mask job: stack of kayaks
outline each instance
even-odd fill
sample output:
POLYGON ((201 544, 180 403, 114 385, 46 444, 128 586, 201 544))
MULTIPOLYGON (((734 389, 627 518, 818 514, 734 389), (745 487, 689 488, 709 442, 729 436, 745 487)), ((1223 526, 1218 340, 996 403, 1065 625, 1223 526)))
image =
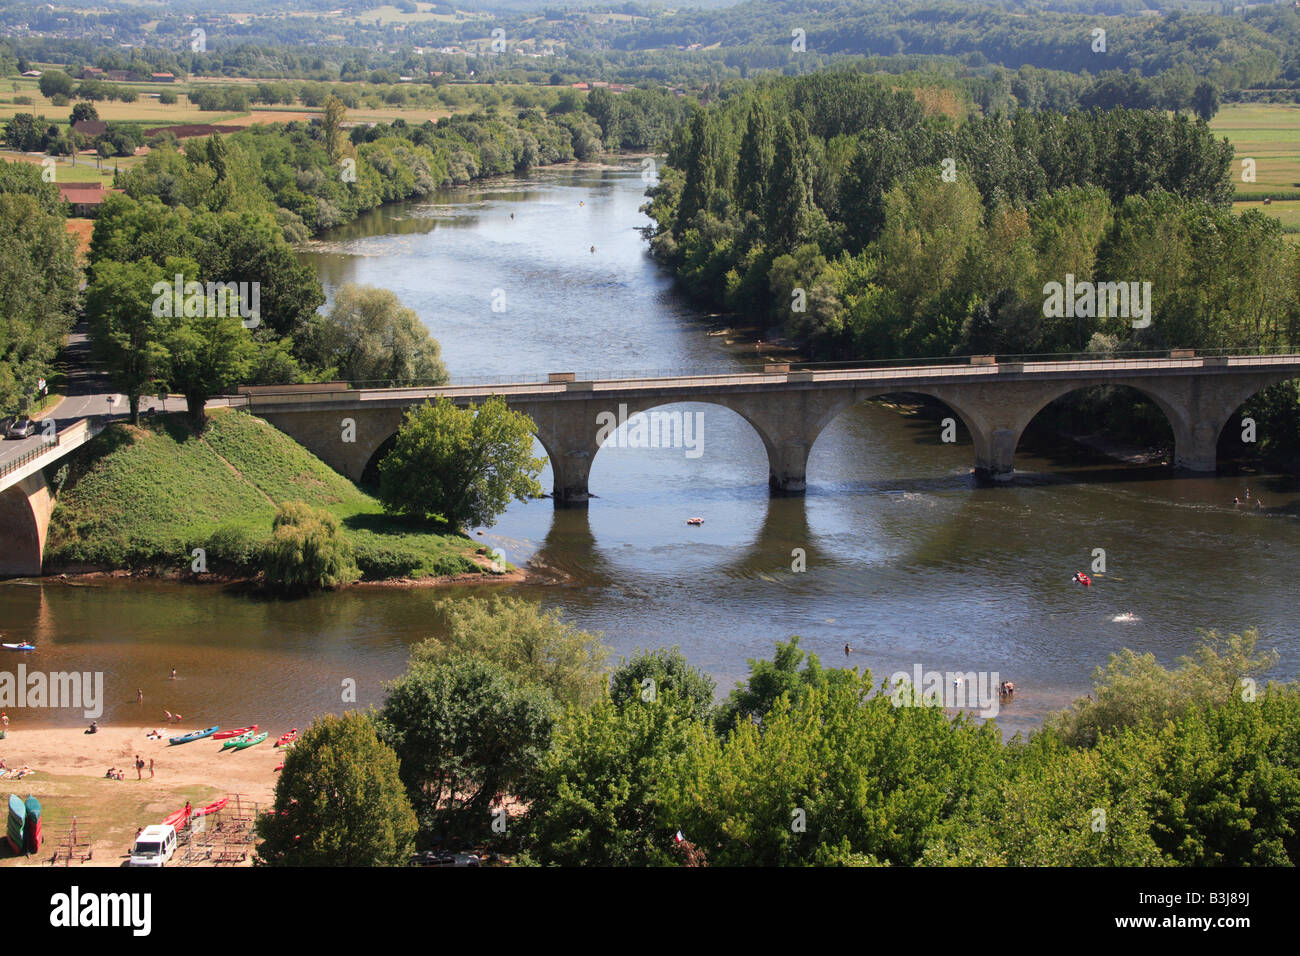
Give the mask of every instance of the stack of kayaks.
POLYGON ((34 853, 38 851, 42 841, 41 830, 41 804, 35 797, 29 794, 25 800, 26 818, 26 848, 29 853, 34 853))
POLYGON ((219 732, 212 735, 214 740, 221 740, 241 736, 248 733, 257 731, 259 725, 255 724, 253 725, 219 732))
POLYGON ((180 831, 193 813, 188 811, 185 807, 165 817, 163 823, 164 827, 170 825, 180 831))
POLYGON ((252 738, 255 734, 255 729, 248 730, 239 735, 223 740, 222 749, 238 748, 245 742, 252 738))
POLYGON ((7 839, 16 854, 25 852, 25 833, 27 814, 26 804, 18 796, 11 794, 8 803, 7 839))
POLYGON ((275 748, 286 747, 296 741, 298 736, 298 728, 292 728, 291 731, 281 736, 276 743, 275 748))

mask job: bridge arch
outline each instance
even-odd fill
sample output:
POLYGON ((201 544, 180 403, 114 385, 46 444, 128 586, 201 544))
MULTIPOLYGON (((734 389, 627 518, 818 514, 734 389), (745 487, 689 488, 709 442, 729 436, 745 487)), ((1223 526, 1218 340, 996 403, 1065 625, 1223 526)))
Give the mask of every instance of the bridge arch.
MULTIPOLYGON (((701 457, 707 453, 705 411, 683 406, 711 406, 716 409, 725 409, 746 423, 762 444, 768 460, 770 481, 780 468, 781 450, 776 440, 744 402, 737 402, 726 396, 696 398, 654 397, 616 402, 613 408, 601 409, 603 427, 596 429, 592 465, 600 450, 606 448, 609 440, 620 436, 622 441, 638 435, 649 444, 644 447, 680 449, 688 458, 701 457), (629 427, 634 435, 627 435, 629 427)), ((639 443, 629 447, 643 447, 639 443)))
POLYGON ((0 492, 0 558, 0 577, 36 576, 41 574, 43 547, 54 502, 42 471, 38 471, 0 492))
POLYGON ((1104 383, 1084 381, 1058 383, 1057 387, 1026 407, 1023 421, 1019 425, 1012 454, 1017 450, 1025 432, 1035 419, 1056 402, 1071 395, 1099 388, 1130 390, 1148 400, 1160 411, 1173 437, 1176 455, 1181 437, 1185 451, 1191 428, 1187 415, 1176 398, 1147 383, 1137 383, 1130 381, 1119 381, 1104 383))
POLYGON ((866 402, 891 396, 915 396, 937 402, 950 411, 961 424, 969 435, 976 454, 977 465, 987 454, 989 428, 977 409, 940 388, 917 386, 882 390, 856 390, 828 405, 826 415, 817 424, 813 443, 830 423, 850 409, 866 402))

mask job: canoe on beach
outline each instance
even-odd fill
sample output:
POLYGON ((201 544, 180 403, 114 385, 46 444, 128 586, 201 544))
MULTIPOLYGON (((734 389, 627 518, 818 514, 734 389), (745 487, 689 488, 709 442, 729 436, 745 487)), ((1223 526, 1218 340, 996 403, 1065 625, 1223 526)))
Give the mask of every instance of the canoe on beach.
POLYGON ((213 740, 221 740, 241 736, 247 733, 257 732, 258 727, 257 723, 250 726, 218 732, 213 735, 213 740))
POLYGON ((202 730, 197 730, 186 734, 175 736, 168 739, 171 745, 183 744, 210 736, 220 730, 219 726, 215 726, 202 730))

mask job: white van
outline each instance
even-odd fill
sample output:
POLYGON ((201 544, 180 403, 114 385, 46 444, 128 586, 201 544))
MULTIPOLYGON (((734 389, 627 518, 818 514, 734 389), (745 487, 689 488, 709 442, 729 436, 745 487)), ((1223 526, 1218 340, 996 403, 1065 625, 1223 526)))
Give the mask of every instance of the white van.
POLYGON ((178 838, 173 825, 163 824, 147 826, 137 837, 131 851, 129 865, 133 867, 162 867, 171 858, 176 848, 178 838))

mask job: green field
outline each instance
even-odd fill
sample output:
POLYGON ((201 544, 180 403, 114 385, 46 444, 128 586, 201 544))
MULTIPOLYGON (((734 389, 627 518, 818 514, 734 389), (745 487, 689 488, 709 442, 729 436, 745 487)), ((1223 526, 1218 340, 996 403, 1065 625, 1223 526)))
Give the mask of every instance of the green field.
POLYGON ((242 412, 216 409, 202 438, 196 438, 176 415, 146 420, 140 429, 117 423, 93 440, 74 461, 52 517, 45 553, 47 570, 64 567, 189 569, 192 548, 205 547, 210 570, 226 569, 245 574, 256 568, 258 547, 268 538, 277 503, 296 499, 331 511, 342 523, 365 579, 442 575, 481 571, 469 556, 474 548, 467 536, 417 528, 385 515, 379 501, 337 473, 297 443, 262 420, 242 412))
POLYGON ((1238 201, 1233 207, 1239 211, 1258 207, 1279 219, 1291 234, 1300 234, 1300 105, 1270 104, 1228 104, 1223 107, 1210 124, 1212 131, 1229 139, 1237 154, 1232 168, 1238 201), (1255 182, 1242 182, 1243 158, 1255 160, 1255 182), (1274 200, 1266 208, 1260 201, 1267 195, 1274 200))

